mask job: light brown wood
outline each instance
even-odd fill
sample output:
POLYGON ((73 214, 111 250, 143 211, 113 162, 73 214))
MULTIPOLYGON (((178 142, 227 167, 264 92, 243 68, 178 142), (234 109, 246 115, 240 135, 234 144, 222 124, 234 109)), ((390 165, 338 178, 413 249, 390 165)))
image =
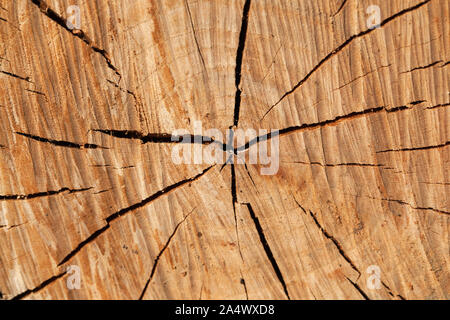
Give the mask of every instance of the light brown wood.
POLYGON ((0 0, 0 290, 2 299, 426 299, 449 299, 449 143, 449 87, 450 1, 444 0, 188 0, 130 1, 0 0), (163 140, 177 129, 185 129, 194 134, 194 122, 200 120, 204 129, 217 128, 225 135, 228 128, 279 130, 279 170, 273 175, 261 175, 262 164, 175 164, 171 157, 175 144, 163 140), (67 8, 75 3, 80 9, 80 29, 66 27, 71 18, 67 8), (367 23, 371 4, 380 7, 380 26, 371 30, 367 23), (79 267, 80 289, 70 289, 71 266, 79 267), (373 285, 373 265, 379 270, 379 287, 373 285))

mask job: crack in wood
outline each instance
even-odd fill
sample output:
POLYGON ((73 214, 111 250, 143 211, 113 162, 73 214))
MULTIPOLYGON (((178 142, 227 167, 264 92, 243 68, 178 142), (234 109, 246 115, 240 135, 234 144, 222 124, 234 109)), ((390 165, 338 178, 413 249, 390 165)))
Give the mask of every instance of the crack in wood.
POLYGON ((68 141, 51 139, 42 137, 35 135, 30 134, 21 132, 15 132, 16 134, 21 135, 33 140, 37 141, 51 144, 56 146, 72 148, 81 149, 109 149, 109 148, 102 146, 94 144, 87 143, 83 144, 76 143, 68 141))
POLYGON ((393 64, 387 64, 389 65, 381 66, 364 74, 355 78, 348 82, 333 90, 334 91, 339 90, 353 83, 358 80, 367 76, 381 69, 390 67, 393 64))
POLYGON ((55 11, 51 8, 48 5, 45 1, 41 0, 31 0, 31 2, 37 6, 43 14, 49 18, 71 34, 76 37, 82 40, 86 44, 95 52, 101 55, 107 64, 109 68, 113 70, 115 74, 119 76, 119 82, 122 77, 117 68, 113 65, 108 53, 103 49, 95 45, 83 30, 79 29, 73 30, 69 28, 67 24, 67 20, 61 16, 55 11))
POLYGON ((168 186, 160 190, 139 202, 135 203, 116 212, 110 215, 105 219, 106 225, 99 229, 93 233, 87 238, 81 242, 58 263, 58 266, 60 266, 68 261, 76 255, 82 249, 88 244, 93 241, 110 228, 112 222, 120 217, 133 211, 143 207, 162 196, 167 194, 172 191, 184 185, 195 181, 201 177, 209 171, 215 165, 212 165, 193 177, 186 179, 184 179, 174 184, 168 186))
POLYGON ((250 215, 253 221, 261 243, 268 259, 269 260, 278 279, 282 286, 284 292, 288 300, 290 300, 289 292, 281 271, 271 249, 258 218, 255 213, 250 203, 242 203, 246 205, 250 215))
POLYGON ((189 19, 193 34, 194 40, 196 44, 197 50, 202 63, 203 68, 206 69, 205 61, 204 60, 199 44, 196 30, 195 29, 192 17, 191 11, 189 5, 188 0, 185 0, 185 4, 188 14, 189 19))
POLYGON ((360 277, 361 273, 359 270, 343 249, 343 247, 338 240, 329 233, 319 222, 315 214, 311 211, 310 210, 306 211, 299 203, 294 196, 294 200, 301 210, 307 215, 309 211, 309 216, 311 217, 318 228, 325 237, 326 239, 331 240, 331 241, 335 246, 339 253, 344 259, 359 275, 360 277))
POLYGON ((29 289, 19 294, 12 298, 12 300, 20 300, 27 297, 29 295, 33 293, 36 293, 43 289, 47 286, 64 276, 67 272, 65 271, 48 279, 44 281, 36 287, 32 289, 29 289))
POLYGON ((347 277, 345 277, 353 286, 363 297, 366 300, 371 300, 368 296, 361 288, 356 282, 354 282, 347 277))
POLYGON ((83 188, 79 189, 71 189, 66 187, 58 190, 48 191, 35 193, 27 194, 18 194, 4 195, 0 195, 0 200, 26 200, 54 195, 60 194, 66 192, 70 194, 90 190, 94 187, 83 188))
POLYGON ((399 294, 394 294, 390 288, 382 281, 381 282, 381 283, 385 288, 390 296, 393 297, 397 297, 402 300, 407 300, 404 297, 399 294))
POLYGON ((446 102, 448 103, 439 104, 425 108, 428 109, 434 109, 444 107, 446 107, 450 105, 450 102, 446 102))
POLYGON ((423 66, 419 66, 403 72, 400 72, 400 74, 403 74, 413 72, 413 71, 426 69, 434 66, 440 63, 443 63, 442 59, 437 61, 433 62, 429 64, 423 66))
POLYGON ((333 14, 333 18, 334 17, 341 12, 341 11, 347 2, 347 0, 343 0, 340 6, 337 11, 333 14))
MULTIPOLYGON (((279 100, 268 109, 260 120, 261 121, 266 117, 268 113, 272 111, 282 100, 291 94, 304 84, 320 67, 330 60, 333 56, 337 54, 345 48, 356 39, 360 38, 378 29, 377 27, 372 29, 367 29, 351 36, 340 45, 328 54, 306 74, 306 76, 302 79, 289 90, 282 95, 279 100)), ((400 11, 382 21, 379 26, 382 27, 397 18, 403 15, 413 11, 425 5, 432 0, 425 0, 413 6, 400 11)))
POLYGON ((188 134, 184 135, 173 135, 169 133, 152 133, 144 134, 138 131, 134 130, 123 130, 101 129, 92 129, 89 131, 97 132, 109 135, 116 138, 141 140, 142 143, 186 143, 203 144, 208 145, 212 143, 216 143, 224 147, 221 148, 225 148, 223 143, 216 141, 212 138, 207 136, 195 135, 188 134))
POLYGON ((242 275, 242 274, 241 272, 241 276, 240 283, 244 288, 245 293, 246 297, 246 300, 249 300, 248 292, 245 280, 242 275))
POLYGON ((313 161, 313 162, 294 161, 292 162, 283 162, 286 163, 300 164, 309 165, 318 165, 322 167, 334 167, 347 166, 366 167, 385 167, 385 165, 381 164, 361 163, 352 162, 344 163, 337 163, 333 164, 327 163, 323 164, 323 163, 313 161))
POLYGON ((313 123, 306 123, 277 130, 274 134, 270 133, 256 137, 243 145, 239 147, 235 148, 235 153, 244 151, 248 149, 253 145, 259 142, 268 140, 276 136, 280 136, 292 133, 293 132, 299 132, 303 131, 312 130, 329 126, 334 126, 344 121, 352 120, 363 117, 367 115, 377 114, 382 112, 393 113, 401 111, 410 110, 410 108, 404 108, 404 106, 399 107, 389 108, 386 106, 379 106, 381 107, 376 107, 359 111, 352 112, 347 114, 338 116, 332 119, 325 120, 313 123))
POLYGON ((32 82, 28 76, 26 77, 20 76, 14 73, 8 72, 9 71, 0 70, 0 73, 2 73, 6 75, 10 76, 14 78, 18 78, 17 79, 32 83, 32 82))
POLYGON ((239 122, 241 99, 241 94, 242 92, 240 88, 242 68, 243 55, 245 47, 248 25, 248 21, 250 8, 251 4, 251 0, 246 0, 243 9, 241 27, 239 37, 239 42, 236 54, 235 79, 235 84, 236 90, 235 95, 234 114, 233 123, 236 128, 239 122))
POLYGON ((138 300, 142 300, 153 277, 155 273, 159 260, 165 251, 168 247, 171 241, 175 235, 177 231, 183 222, 185 222, 187 218, 191 215, 195 208, 190 212, 177 224, 172 233, 169 237, 165 244, 156 257, 153 264, 151 272, 139 297, 138 300))
POLYGON ((433 149, 437 149, 447 147, 449 144, 450 146, 450 141, 447 141, 441 144, 418 147, 414 147, 395 149, 390 149, 378 151, 375 152, 377 153, 398 152, 411 151, 426 150, 433 149))

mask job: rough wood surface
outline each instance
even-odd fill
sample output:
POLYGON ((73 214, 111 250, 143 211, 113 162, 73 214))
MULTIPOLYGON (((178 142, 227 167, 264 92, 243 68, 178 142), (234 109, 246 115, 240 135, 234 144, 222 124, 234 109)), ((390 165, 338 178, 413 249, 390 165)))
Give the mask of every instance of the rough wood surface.
POLYGON ((447 299, 449 295, 449 168, 450 154, 449 107, 450 0, 142 0, 124 1, 102 0, 0 0, 0 296, 5 299, 347 299, 447 299), (172 145, 163 139, 180 127, 193 132, 193 122, 199 120, 205 128, 280 129, 279 148, 280 167, 276 175, 261 175, 259 164, 174 164, 171 158, 172 145), (81 14, 81 30, 67 28, 68 6, 78 4, 81 14), (367 28, 368 6, 379 5, 381 15, 380 28, 367 28), (68 289, 68 266, 79 266, 81 282, 80 289, 68 289), (381 288, 368 287, 369 266, 379 266, 381 288))

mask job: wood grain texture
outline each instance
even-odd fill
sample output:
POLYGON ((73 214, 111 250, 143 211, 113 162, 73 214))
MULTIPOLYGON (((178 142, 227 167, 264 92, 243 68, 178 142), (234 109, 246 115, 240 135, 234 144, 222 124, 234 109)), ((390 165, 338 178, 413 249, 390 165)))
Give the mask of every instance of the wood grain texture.
POLYGON ((8 299, 449 299, 450 127, 449 100, 450 2, 446 0, 138 0, 130 1, 0 0, 0 298, 8 299), (163 139, 180 127, 194 134, 194 121, 201 121, 204 129, 216 128, 224 132, 229 128, 280 130, 279 171, 274 175, 261 175, 259 164, 174 164, 171 157, 173 145, 163 139), (81 9, 81 29, 67 28, 68 7, 75 4, 81 9), (381 10, 380 28, 368 29, 366 8, 377 4, 381 10), (81 289, 69 290, 67 267, 75 265, 81 269, 81 289), (369 289, 367 267, 380 266, 381 288, 369 289))

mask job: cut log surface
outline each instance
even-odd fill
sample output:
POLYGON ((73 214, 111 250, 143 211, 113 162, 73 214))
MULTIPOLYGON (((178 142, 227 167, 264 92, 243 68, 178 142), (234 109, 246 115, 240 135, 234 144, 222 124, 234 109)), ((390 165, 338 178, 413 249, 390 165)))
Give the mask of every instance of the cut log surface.
MULTIPOLYGON (((7 299, 449 299, 450 127, 450 77, 450 1, 446 0, 97 0, 0 0, 0 298, 7 299), (200 120, 204 131, 215 128, 225 136, 228 129, 280 130, 267 141, 268 148, 279 142, 279 167, 275 174, 262 175, 263 163, 174 163, 172 155, 175 147, 205 148, 211 144, 174 144, 169 139, 174 130, 183 129, 193 135, 200 120), (79 8, 79 28, 70 28, 72 4, 79 8), (370 26, 371 13, 379 7, 378 26, 370 26)), ((247 144, 230 153, 247 154, 262 143, 247 144)))

